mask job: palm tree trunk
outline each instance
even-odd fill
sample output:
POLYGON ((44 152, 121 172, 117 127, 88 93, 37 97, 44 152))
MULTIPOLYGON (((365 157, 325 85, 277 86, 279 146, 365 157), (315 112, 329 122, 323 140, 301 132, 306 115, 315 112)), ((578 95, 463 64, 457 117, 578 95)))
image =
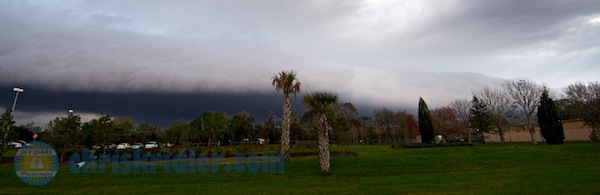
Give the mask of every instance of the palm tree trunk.
POLYGON ((329 138, 328 133, 329 127, 325 113, 320 113, 319 120, 320 124, 319 133, 319 154, 320 170, 323 172, 329 172, 330 168, 330 159, 329 142, 329 138))
POLYGON ((285 93, 287 94, 284 94, 284 99, 282 122, 281 146, 280 156, 281 155, 284 159, 285 161, 289 160, 289 150, 290 144, 289 146, 290 138, 290 125, 291 119, 290 121, 291 113, 291 100, 289 94, 285 93))

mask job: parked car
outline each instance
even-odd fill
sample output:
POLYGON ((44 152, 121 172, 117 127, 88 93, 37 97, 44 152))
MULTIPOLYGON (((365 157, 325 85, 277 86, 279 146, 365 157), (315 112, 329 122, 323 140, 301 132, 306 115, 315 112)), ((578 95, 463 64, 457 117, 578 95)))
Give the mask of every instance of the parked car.
POLYGON ((118 145, 117 148, 117 149, 121 150, 125 149, 129 149, 132 148, 130 144, 128 143, 122 143, 118 145))
POLYGON ((19 143, 23 146, 30 146, 31 144, 26 142, 26 141, 21 140, 17 140, 15 141, 19 143))
POLYGON ((12 141, 7 144, 8 145, 18 149, 25 146, 30 146, 31 144, 26 142, 22 140, 15 140, 17 141, 12 141))
POLYGON ((131 148, 134 149, 139 149, 145 146, 141 143, 133 143, 135 144, 131 145, 131 148))
POLYGON ((447 141, 448 142, 465 142, 469 139, 464 136, 448 136, 447 141))
POLYGON ((7 144, 7 145, 17 149, 21 148, 23 145, 21 143, 13 141, 12 141, 7 144))
POLYGON ((102 148, 102 145, 100 144, 95 144, 97 145, 93 145, 92 147, 93 148, 91 149, 98 150, 102 148))
POLYGON ((154 141, 149 141, 149 142, 145 144, 144 148, 147 149, 149 149, 158 148, 159 146, 158 142, 154 141))
POLYGON ((108 149, 110 149, 111 150, 116 148, 117 146, 117 144, 113 144, 115 143, 108 145, 108 149))

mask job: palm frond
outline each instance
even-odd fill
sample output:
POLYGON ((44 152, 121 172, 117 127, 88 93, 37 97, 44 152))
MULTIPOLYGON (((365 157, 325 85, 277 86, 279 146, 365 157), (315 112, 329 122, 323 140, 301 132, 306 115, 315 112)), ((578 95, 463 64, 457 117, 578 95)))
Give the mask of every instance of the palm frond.
POLYGON ((314 92, 304 96, 303 100, 303 104, 304 104, 308 112, 324 112, 329 109, 331 109, 331 105, 337 104, 338 99, 337 94, 336 94, 329 92, 314 92))

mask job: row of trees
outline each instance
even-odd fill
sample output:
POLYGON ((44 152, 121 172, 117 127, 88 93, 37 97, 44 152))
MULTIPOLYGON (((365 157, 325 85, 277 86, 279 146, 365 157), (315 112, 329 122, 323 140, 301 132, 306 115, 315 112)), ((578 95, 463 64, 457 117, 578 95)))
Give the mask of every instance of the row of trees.
POLYGON ((562 144, 564 137, 561 120, 570 119, 581 119, 591 128, 590 139, 595 142, 599 142, 600 113, 600 86, 599 82, 579 83, 572 84, 564 89, 565 97, 556 101, 552 98, 547 88, 528 80, 511 80, 503 83, 498 89, 486 86, 478 90, 474 90, 472 99, 459 99, 452 102, 447 106, 429 110, 424 100, 420 97, 419 104, 419 132, 423 143, 430 143, 434 141, 434 135, 442 135, 444 143, 448 137, 457 136, 466 137, 471 142, 471 131, 474 130, 479 135, 479 139, 484 142, 483 133, 499 134, 501 143, 505 143, 504 134, 509 126, 521 126, 531 134, 532 143, 537 144, 535 137, 535 124, 539 125, 543 136, 548 144, 562 144))
MULTIPOLYGON (((473 129, 481 136, 486 132, 498 134, 503 145, 505 141, 504 136, 507 127, 516 125, 521 126, 530 132, 533 145, 537 143, 535 137, 535 125, 538 124, 547 143, 552 144, 560 144, 564 138, 562 127, 560 120, 571 119, 581 119, 592 128, 590 139, 598 143, 599 132, 598 132, 600 113, 600 85, 597 81, 586 84, 580 83, 571 84, 564 90, 565 96, 556 101, 551 97, 547 88, 528 80, 505 81, 499 88, 492 88, 487 86, 473 92, 472 100, 463 99, 455 100, 448 107, 454 111, 454 116, 445 113, 446 118, 434 115, 434 121, 446 123, 435 128, 456 127, 460 129, 473 129), (456 120, 451 118, 456 116, 456 120)), ((447 108, 435 109, 441 112, 447 108)), ((470 137, 469 131, 463 131, 470 137)), ((448 131, 441 131, 442 136, 448 131)))
MULTIPOLYGON (((198 144, 213 146, 220 145, 236 144, 245 140, 256 142, 259 138, 263 138, 272 143, 281 141, 282 120, 277 119, 273 112, 263 121, 256 121, 251 113, 244 111, 231 115, 221 112, 204 112, 191 121, 182 119, 165 128, 160 128, 147 123, 139 123, 128 117, 115 117, 107 115, 85 122, 81 121, 81 117, 75 113, 69 113, 64 116, 57 117, 48 123, 44 129, 34 127, 34 124, 15 126, 9 109, 4 115, 5 121, 11 121, 11 127, 6 140, 17 140, 32 141, 32 133, 38 133, 38 139, 51 143, 58 150, 66 151, 83 146, 90 148, 94 145, 118 143, 146 143, 150 141, 156 141, 188 147, 198 144)), ((363 143, 383 143, 400 142, 407 139, 413 140, 418 136, 417 125, 414 117, 404 111, 394 112, 388 109, 375 110, 375 117, 361 117, 352 103, 345 102, 331 105, 326 114, 329 119, 330 126, 334 127, 330 133, 331 139, 337 143, 344 145, 363 143)), ((292 114, 290 121, 291 140, 295 141, 310 140, 318 140, 318 120, 312 118, 309 113, 302 115, 292 114)))

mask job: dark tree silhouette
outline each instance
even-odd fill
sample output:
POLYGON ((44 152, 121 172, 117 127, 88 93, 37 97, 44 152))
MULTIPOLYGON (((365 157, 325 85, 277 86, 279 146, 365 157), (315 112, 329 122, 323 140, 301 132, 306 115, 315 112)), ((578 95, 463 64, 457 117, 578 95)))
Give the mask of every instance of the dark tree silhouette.
POLYGON ((492 121, 493 119, 491 115, 487 109, 486 105, 482 102, 476 97, 474 96, 472 101, 472 105, 470 121, 471 126, 476 130, 480 137, 482 143, 486 143, 483 137, 483 133, 488 132, 489 132, 489 130, 492 125, 492 121))
POLYGON ((425 101, 421 97, 419 100, 418 116, 419 122, 419 131, 421 135, 421 137, 422 143, 426 143, 428 144, 432 142, 434 138, 434 131, 432 122, 430 112, 425 101))
POLYGON ((544 89, 541 97, 540 106, 539 104, 537 115, 539 127, 540 127, 542 136, 545 138, 547 144, 551 145, 555 145, 562 144, 565 138, 564 133, 563 126, 558 114, 555 103, 553 99, 549 97, 547 89, 544 89))

